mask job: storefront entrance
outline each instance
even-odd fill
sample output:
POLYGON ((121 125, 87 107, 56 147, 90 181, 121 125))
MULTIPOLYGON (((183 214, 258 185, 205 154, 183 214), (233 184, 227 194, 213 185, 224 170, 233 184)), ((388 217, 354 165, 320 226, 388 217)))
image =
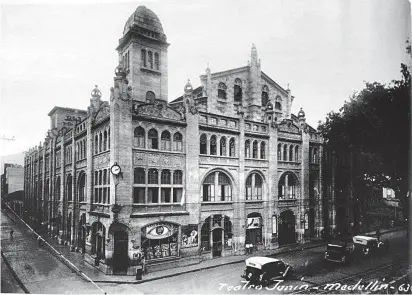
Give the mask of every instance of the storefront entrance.
POLYGON ((222 239, 223 229, 221 228, 214 228, 212 232, 213 240, 213 244, 212 249, 213 253, 213 257, 220 257, 222 254, 222 239))
POLYGON ((128 237, 127 232, 123 231, 116 231, 114 234, 114 241, 113 264, 113 273, 116 274, 127 274, 127 270, 129 265, 128 250, 128 237))
POLYGON ((289 210, 288 210, 286 211, 285 211, 280 214, 279 223, 279 230, 278 228, 279 236, 279 244, 280 246, 294 243, 296 242, 295 231, 295 216, 293 212, 289 210))

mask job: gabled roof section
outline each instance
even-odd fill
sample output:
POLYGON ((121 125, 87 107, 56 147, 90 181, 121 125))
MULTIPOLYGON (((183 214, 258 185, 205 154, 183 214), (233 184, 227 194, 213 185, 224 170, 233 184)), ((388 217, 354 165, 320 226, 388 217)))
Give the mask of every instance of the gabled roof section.
POLYGON ((287 90, 286 90, 277 83, 266 74, 262 71, 261 70, 261 74, 262 78, 269 80, 272 84, 286 95, 288 94, 287 90))
MULTIPOLYGON (((175 103, 183 101, 183 95, 175 99, 168 103, 175 103)), ((201 91, 202 90, 202 86, 199 86, 193 90, 193 94, 198 94, 200 90, 201 91)))
POLYGON ((85 110, 76 109, 64 107, 55 106, 48 114, 48 116, 52 116, 55 112, 60 111, 75 112, 79 112, 77 113, 82 114, 87 115, 87 111, 85 110))
POLYGON ((214 78, 226 75, 231 74, 242 72, 248 70, 249 66, 245 66, 237 68, 236 68, 223 71, 219 72, 211 73, 212 78, 214 78))

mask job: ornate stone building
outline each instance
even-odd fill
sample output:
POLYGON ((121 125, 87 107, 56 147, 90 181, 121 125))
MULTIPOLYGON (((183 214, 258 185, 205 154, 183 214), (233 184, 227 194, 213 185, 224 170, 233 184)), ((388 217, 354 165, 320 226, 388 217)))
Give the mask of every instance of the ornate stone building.
POLYGON ((97 87, 93 90, 87 111, 56 107, 49 113, 52 125, 45 142, 31 149, 25 159, 25 208, 27 216, 35 221, 48 223, 50 235, 86 254, 84 258, 108 274, 123 273, 134 274, 135 254, 142 249, 150 270, 194 263, 220 256, 244 254, 246 243, 253 243, 258 249, 273 249, 289 243, 304 242, 318 238, 323 227, 322 196, 322 137, 305 122, 305 113, 301 110, 296 117, 290 112, 294 99, 289 89, 284 89, 262 71, 256 48, 253 44, 248 65, 214 74, 209 68, 200 77, 200 86, 194 89, 188 81, 181 97, 168 102, 167 39, 157 15, 141 5, 128 19, 117 49, 121 62, 115 71, 114 84, 110 91, 110 101, 102 101, 100 92, 97 87))

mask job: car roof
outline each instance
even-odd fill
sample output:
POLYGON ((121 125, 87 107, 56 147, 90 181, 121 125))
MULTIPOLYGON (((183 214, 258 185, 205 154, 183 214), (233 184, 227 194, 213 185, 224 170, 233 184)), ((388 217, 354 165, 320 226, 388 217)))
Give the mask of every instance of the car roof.
POLYGON ((263 265, 273 262, 280 262, 281 260, 273 258, 267 257, 263 257, 257 256, 255 257, 251 257, 245 260, 246 265, 252 267, 261 269, 263 265))
POLYGON ((366 245, 368 241, 377 241, 377 238, 373 237, 365 236, 355 236, 354 235, 353 240, 354 243, 366 245))

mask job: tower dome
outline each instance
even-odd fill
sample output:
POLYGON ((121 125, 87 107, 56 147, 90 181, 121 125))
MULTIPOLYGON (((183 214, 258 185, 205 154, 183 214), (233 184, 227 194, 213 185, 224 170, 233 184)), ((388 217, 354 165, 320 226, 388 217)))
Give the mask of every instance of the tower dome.
POLYGON ((303 108, 300 108, 300 111, 298 113, 298 118, 305 118, 305 111, 304 113, 303 108))
POLYGON ((162 40, 166 42, 166 36, 163 31, 163 28, 159 19, 156 14, 149 9, 144 6, 139 6, 133 14, 129 18, 126 23, 124 28, 123 35, 124 36, 131 30, 134 28, 138 28, 138 32, 153 38, 162 40))

